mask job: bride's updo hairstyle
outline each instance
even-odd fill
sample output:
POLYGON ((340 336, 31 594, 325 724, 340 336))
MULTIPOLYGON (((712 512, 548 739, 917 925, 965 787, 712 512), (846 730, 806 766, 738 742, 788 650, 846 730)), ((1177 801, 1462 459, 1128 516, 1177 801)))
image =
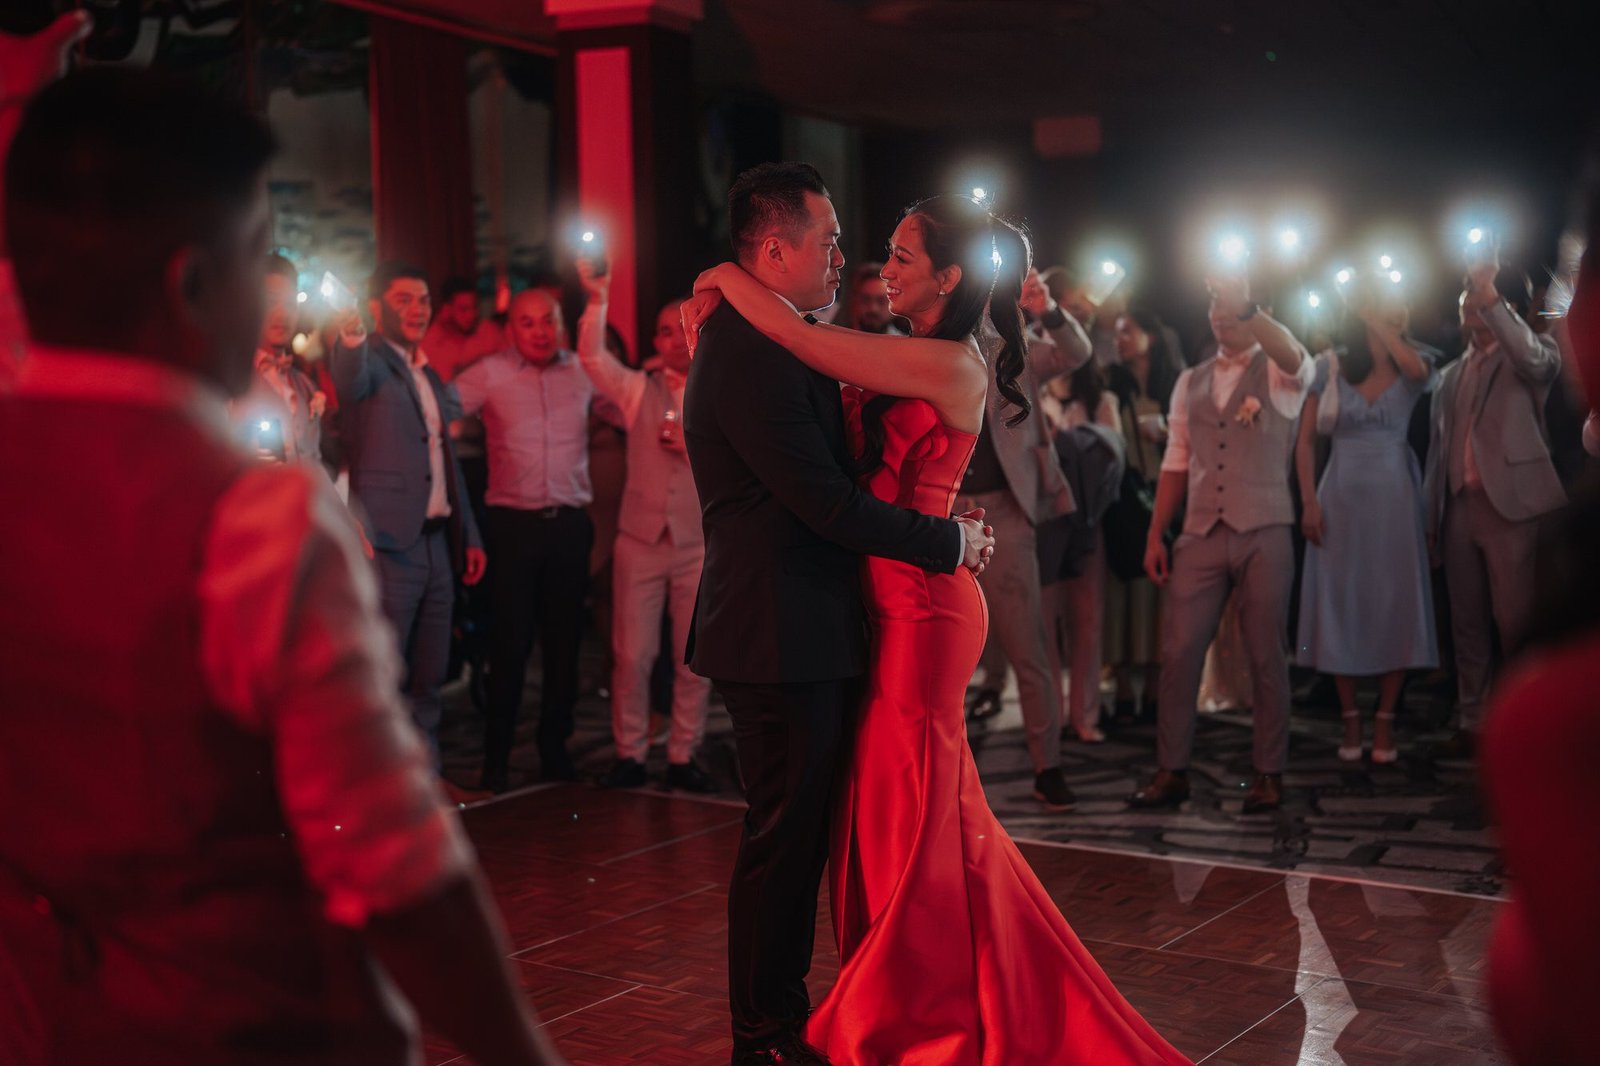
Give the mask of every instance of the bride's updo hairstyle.
POLYGON ((993 363, 995 382, 1006 406, 1018 409, 1006 422, 1011 427, 1029 417, 1033 401, 1017 383, 1025 367, 1026 344, 1020 302, 1022 285, 1031 267, 1031 242, 1021 227, 995 215, 971 199, 962 196, 946 195, 924 199, 907 208, 901 219, 917 218, 926 250, 936 271, 958 264, 962 271, 961 280, 948 295, 944 313, 930 335, 935 338, 963 340, 977 332, 986 310, 1003 344, 993 363))

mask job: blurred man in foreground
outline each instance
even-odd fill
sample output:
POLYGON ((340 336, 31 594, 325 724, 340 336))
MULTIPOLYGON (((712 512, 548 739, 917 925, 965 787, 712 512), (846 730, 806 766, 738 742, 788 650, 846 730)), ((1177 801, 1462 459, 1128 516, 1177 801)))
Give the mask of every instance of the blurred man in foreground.
POLYGON ((418 1053, 415 1026, 379 973, 378 962, 426 1020, 482 1063, 559 1063, 505 967, 506 945, 459 824, 443 804, 422 747, 398 699, 396 656, 368 565, 327 481, 295 465, 257 463, 230 442, 225 400, 248 387, 259 328, 269 226, 264 177, 272 137, 257 120, 189 84, 110 68, 72 77, 38 95, 7 160, 9 238, 34 344, 14 393, 0 401, 0 498, 47 497, 43 505, 8 512, 9 551, 0 570, 0 801, 12 813, 0 822, 0 1049, 20 1063, 411 1063, 418 1053), (95 315, 82 314, 83 292, 99 293, 95 315))

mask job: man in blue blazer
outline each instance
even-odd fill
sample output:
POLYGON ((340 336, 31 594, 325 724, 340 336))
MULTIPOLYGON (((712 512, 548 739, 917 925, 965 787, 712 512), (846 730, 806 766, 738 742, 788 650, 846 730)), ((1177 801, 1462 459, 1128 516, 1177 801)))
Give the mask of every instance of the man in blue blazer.
POLYGON ((414 719, 438 762, 437 734, 442 713, 440 687, 447 671, 456 577, 473 586, 483 577, 486 559, 471 509, 465 502, 461 472, 449 435, 449 423, 460 416, 459 402, 418 347, 432 316, 427 279, 420 270, 393 262, 380 265, 369 283, 369 307, 375 333, 367 335, 356 312, 347 314, 329 359, 338 399, 349 466, 351 508, 359 515, 375 555, 385 612, 395 629, 406 670, 404 688, 414 719))

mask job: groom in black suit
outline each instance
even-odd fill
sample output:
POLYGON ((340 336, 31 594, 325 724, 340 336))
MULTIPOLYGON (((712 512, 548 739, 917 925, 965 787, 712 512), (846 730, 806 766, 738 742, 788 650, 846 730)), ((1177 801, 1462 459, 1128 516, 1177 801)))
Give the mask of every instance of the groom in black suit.
MULTIPOLYGON (((933 518, 882 503, 851 480, 838 382, 811 370, 724 304, 703 325, 683 404, 685 440, 702 506, 707 554, 689 640, 689 664, 713 681, 733 719, 747 813, 729 898, 729 978, 736 1066, 827 1062, 799 1036, 810 1009, 806 986, 833 802, 867 668, 867 623, 858 580, 862 554, 901 560, 941 574, 979 565, 991 541, 977 520, 933 518)), ((807 163, 764 164, 742 174, 729 192, 732 237, 740 265, 799 310, 831 305, 843 266, 837 219, 821 176, 807 163)))

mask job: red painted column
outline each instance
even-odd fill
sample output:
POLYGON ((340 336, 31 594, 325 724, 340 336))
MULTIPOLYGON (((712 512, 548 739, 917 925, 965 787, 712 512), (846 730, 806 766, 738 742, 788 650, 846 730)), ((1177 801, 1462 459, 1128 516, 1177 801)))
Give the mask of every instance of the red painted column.
POLYGON ((578 223, 602 232, 614 269, 610 292, 609 320, 623 336, 632 352, 639 352, 638 259, 635 176, 636 168, 633 146, 632 79, 630 50, 625 47, 580 49, 574 58, 578 223))
POLYGON ((613 266, 610 319, 637 358, 650 354, 654 319, 661 306, 685 294, 693 278, 693 203, 698 133, 694 109, 689 27, 701 16, 701 0, 547 0, 547 13, 558 21, 558 232, 570 237, 584 224, 603 230, 613 266))

